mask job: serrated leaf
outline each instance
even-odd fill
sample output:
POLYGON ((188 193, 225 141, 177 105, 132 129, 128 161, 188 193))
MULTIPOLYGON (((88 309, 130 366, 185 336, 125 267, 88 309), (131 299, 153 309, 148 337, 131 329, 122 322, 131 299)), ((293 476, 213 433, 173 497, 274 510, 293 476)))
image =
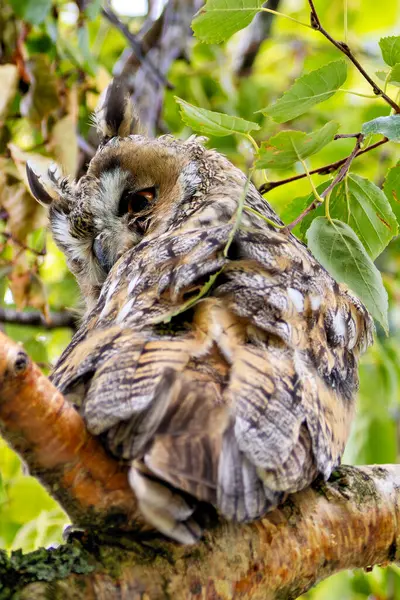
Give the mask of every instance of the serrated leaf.
POLYGON ((259 153, 259 157, 256 163, 256 168, 261 169, 269 168, 280 169, 288 168, 301 159, 303 160, 316 153, 333 140, 339 128, 339 124, 333 121, 327 123, 320 129, 308 134, 300 131, 288 130, 279 132, 277 135, 262 143, 259 153))
POLYGON ((71 115, 66 115, 66 116, 57 121, 51 132, 50 147, 58 164, 62 167, 64 172, 75 176, 77 170, 79 154, 77 132, 77 127, 71 115))
POLYGON ((203 42, 210 43, 219 43, 229 38, 236 32, 248 26, 263 4, 263 0, 208 0, 195 16, 192 22, 192 28, 197 38, 203 42))
POLYGON ((11 64, 0 65, 0 121, 3 120, 7 113, 8 108, 13 99, 16 92, 19 78, 18 70, 16 66, 11 64))
POLYGON ((379 44, 381 49, 382 57, 386 64, 393 67, 396 63, 400 63, 400 36, 389 36, 380 39, 379 44))
POLYGON ((180 106, 180 113, 183 121, 194 130, 198 132, 219 137, 224 137, 235 133, 246 134, 253 130, 261 129, 258 124, 238 117, 228 115, 221 113, 199 108, 175 96, 176 101, 180 106))
POLYGON ((396 87, 400 87, 400 63, 397 63, 393 68, 387 71, 376 71, 376 74, 379 79, 384 82, 389 81, 387 82, 396 87))
POLYGON ((400 115, 392 115, 385 117, 379 117, 363 124, 362 128, 362 132, 364 135, 375 134, 381 134, 385 136, 392 141, 400 141, 400 115))
POLYGON ((400 63, 396 63, 392 68, 390 73, 389 82, 397 87, 400 87, 400 63))
POLYGON ((312 223, 307 232, 308 246, 315 257, 330 273, 336 280, 349 286, 360 298, 375 319, 379 321, 387 333, 388 330, 388 296, 383 284, 381 275, 370 258, 356 234, 348 225, 338 220, 329 221, 326 217, 317 217, 312 223))
POLYGON ((326 100, 335 94, 345 81, 347 76, 347 66, 344 60, 336 60, 297 79, 294 84, 275 104, 260 111, 264 114, 270 116, 279 123, 282 123, 295 118, 307 111, 313 106, 326 100))
POLYGON ((388 172, 384 183, 383 190, 387 197, 389 201, 393 211, 399 222, 400 222, 400 162, 395 167, 391 168, 388 172))
POLYGON ((398 225, 396 217, 384 192, 369 180, 351 173, 348 178, 333 190, 330 198, 329 209, 331 217, 345 221, 354 230, 361 241, 370 257, 374 260, 378 257, 390 241, 398 232, 398 225))

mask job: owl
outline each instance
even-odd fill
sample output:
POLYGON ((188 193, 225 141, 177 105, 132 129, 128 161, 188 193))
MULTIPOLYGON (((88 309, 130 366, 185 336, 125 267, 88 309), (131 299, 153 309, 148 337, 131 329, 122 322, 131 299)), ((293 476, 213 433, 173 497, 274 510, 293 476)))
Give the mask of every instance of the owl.
POLYGON ((198 514, 201 506, 213 505, 221 516, 240 523, 258 519, 319 476, 327 479, 341 460, 354 412, 359 355, 372 343, 373 323, 364 305, 344 286, 334 280, 298 239, 282 227, 282 222, 246 176, 218 152, 206 148, 203 139, 191 137, 184 142, 168 135, 153 140, 138 134, 133 108, 120 83, 112 83, 97 117, 101 143, 84 176, 74 182, 52 167, 46 176, 39 176, 30 165, 26 170, 33 195, 48 208, 51 231, 82 291, 87 308, 80 327, 59 360, 50 378, 82 415, 90 432, 101 439, 108 451, 129 466, 129 481, 145 520, 158 531, 181 543, 196 543, 202 535, 198 514))

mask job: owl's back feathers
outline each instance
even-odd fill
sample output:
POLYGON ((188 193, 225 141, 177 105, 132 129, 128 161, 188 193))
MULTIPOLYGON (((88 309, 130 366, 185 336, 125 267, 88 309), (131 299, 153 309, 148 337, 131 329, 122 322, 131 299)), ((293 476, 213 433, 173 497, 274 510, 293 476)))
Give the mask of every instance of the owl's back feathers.
POLYGON ((357 367, 359 355, 371 341, 372 324, 366 309, 346 289, 336 283, 296 238, 265 224, 251 214, 236 234, 231 257, 223 252, 232 228, 232 222, 207 228, 167 232, 156 238, 146 240, 125 254, 114 267, 103 287, 97 307, 89 316, 54 370, 53 381, 76 401, 76 390, 80 390, 83 414, 90 432, 102 436, 111 452, 132 463, 131 481, 146 517, 163 532, 181 541, 195 541, 200 533, 191 516, 195 507, 179 496, 178 490, 216 506, 224 516, 241 522, 257 518, 282 501, 286 495, 308 486, 319 473, 327 478, 340 461, 349 432, 358 380, 357 367), (187 307, 213 274, 217 276, 208 296, 187 307))

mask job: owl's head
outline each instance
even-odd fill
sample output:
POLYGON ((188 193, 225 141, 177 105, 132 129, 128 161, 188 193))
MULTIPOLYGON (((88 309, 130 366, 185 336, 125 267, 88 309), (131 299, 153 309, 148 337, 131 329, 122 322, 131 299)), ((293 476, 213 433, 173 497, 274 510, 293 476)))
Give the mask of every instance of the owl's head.
POLYGON ((27 174, 32 194, 39 202, 48 207, 51 231, 57 244, 66 256, 69 268, 77 279, 89 310, 97 299, 108 272, 116 262, 126 251, 139 243, 146 236, 157 236, 174 228, 209 226, 217 220, 221 223, 231 217, 238 202, 227 199, 221 204, 214 199, 220 198, 221 186, 232 191, 236 184, 243 190, 244 174, 216 152, 204 148, 202 139, 197 138, 181 141, 169 136, 152 139, 134 133, 137 126, 129 96, 116 80, 108 89, 103 106, 95 116, 102 143, 91 161, 86 175, 75 181, 63 176, 58 168, 50 168, 46 177, 38 176, 31 166, 27 164, 27 174))

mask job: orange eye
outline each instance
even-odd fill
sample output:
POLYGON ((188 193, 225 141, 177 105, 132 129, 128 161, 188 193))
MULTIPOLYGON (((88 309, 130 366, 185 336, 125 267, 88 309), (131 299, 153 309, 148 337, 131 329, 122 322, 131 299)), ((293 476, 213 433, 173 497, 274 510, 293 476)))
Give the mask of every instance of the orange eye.
POLYGON ((122 216, 127 213, 134 214, 138 214, 148 209, 150 203, 155 199, 156 191, 153 186, 152 188, 148 188, 135 192, 127 189, 122 195, 120 201, 118 212, 118 216, 122 216))

